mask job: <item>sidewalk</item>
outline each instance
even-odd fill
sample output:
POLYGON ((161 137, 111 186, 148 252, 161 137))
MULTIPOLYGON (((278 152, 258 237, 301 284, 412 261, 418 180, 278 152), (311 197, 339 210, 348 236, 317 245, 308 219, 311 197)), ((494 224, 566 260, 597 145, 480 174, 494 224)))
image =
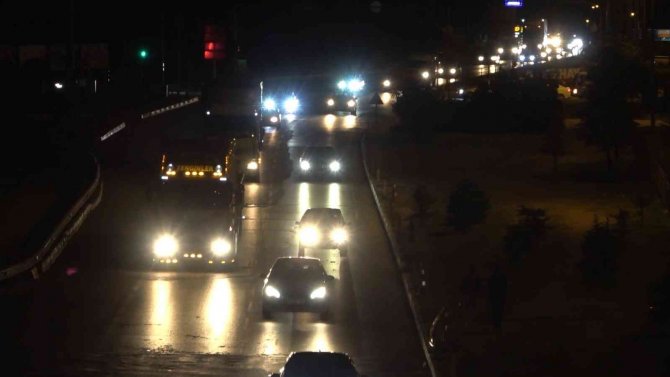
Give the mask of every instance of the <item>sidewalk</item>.
MULTIPOLYGON (((453 306, 464 299, 458 289, 471 264, 484 285, 467 316, 472 322, 460 341, 462 348, 455 367, 457 376, 526 376, 657 375, 658 361, 651 357, 642 332, 646 322, 646 288, 662 274, 668 261, 664 247, 670 240, 670 224, 660 209, 652 206, 643 226, 633 217, 626 251, 619 259, 618 285, 610 291, 592 291, 583 285, 577 263, 581 257, 580 245, 584 232, 592 226, 595 214, 602 220, 622 209, 636 213, 628 194, 641 184, 635 182, 611 183, 598 180, 597 173, 603 166, 601 153, 596 148, 587 148, 573 136, 568 142, 557 174, 552 173, 550 156, 541 154, 542 136, 445 134, 435 138, 430 144, 418 145, 380 133, 369 133, 367 147, 369 163, 376 187, 385 204, 385 212, 393 221, 403 258, 416 274, 416 291, 426 335, 433 318, 444 305, 453 306), (506 226, 516 221, 516 211, 519 205, 547 209, 551 227, 545 240, 518 267, 504 265, 509 282, 501 332, 494 332, 487 304, 486 282, 495 262, 504 261, 502 242, 506 226), (485 222, 467 233, 458 233, 445 225, 448 196, 458 182, 466 178, 475 181, 491 200, 491 209, 485 222), (419 183, 425 185, 433 201, 425 218, 417 218, 412 193, 419 183)), ((442 376, 448 376, 452 367, 447 359, 437 363, 442 376)))

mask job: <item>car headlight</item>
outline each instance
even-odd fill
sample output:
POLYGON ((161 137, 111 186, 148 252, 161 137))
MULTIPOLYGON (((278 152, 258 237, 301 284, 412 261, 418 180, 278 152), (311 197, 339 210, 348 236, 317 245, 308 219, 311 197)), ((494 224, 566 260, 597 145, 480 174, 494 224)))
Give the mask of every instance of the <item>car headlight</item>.
POLYGON ((324 299, 326 296, 327 292, 326 287, 322 286, 313 290, 310 295, 310 299, 314 300, 317 299, 324 299))
POLYGON ((251 161, 247 163, 247 169, 250 170, 257 170, 259 166, 257 161, 251 161))
POLYGON ((306 171, 310 169, 311 168, 311 164, 307 160, 303 160, 301 161, 300 162, 300 168, 304 171, 306 171))
POLYGON ((153 245, 153 251, 156 256, 161 258, 170 257, 174 256, 178 250, 178 243, 175 237, 169 234, 165 234, 156 239, 153 245))
POLYGON ((341 228, 337 228, 331 232, 331 240, 338 244, 341 244, 347 241, 348 237, 347 231, 345 229, 341 228))
POLYGON ((269 297, 279 299, 281 296, 279 290, 274 287, 270 285, 267 285, 265 288, 264 292, 267 297, 269 297))
POLYGON ((347 102, 348 107, 354 107, 356 104, 355 100, 351 99, 347 102))
POLYGON ((341 167, 341 166, 340 162, 336 161, 331 161, 329 165, 329 169, 333 172, 337 172, 340 171, 341 167))
POLYGON ((217 238, 211 242, 210 247, 211 252, 216 256, 224 256, 231 252, 232 247, 231 243, 227 240, 223 238, 217 238))
POLYGON ((285 100, 284 105, 284 110, 288 113, 296 113, 299 107, 299 101, 297 98, 293 96, 285 100))
POLYGON ((275 110, 276 108, 276 103, 274 99, 270 98, 267 98, 263 103, 263 105, 264 109, 269 110, 275 110))
POLYGON ((300 243, 308 246, 312 246, 318 243, 320 238, 320 234, 317 228, 313 226, 307 226, 309 227, 302 228, 299 233, 300 243))
POLYGON ((273 123, 277 123, 279 120, 280 119, 276 116, 272 116, 271 118, 270 116, 270 122, 273 123))
POLYGON ((334 99, 330 98, 327 101, 327 105, 332 107, 333 105, 334 107, 335 103, 334 99))

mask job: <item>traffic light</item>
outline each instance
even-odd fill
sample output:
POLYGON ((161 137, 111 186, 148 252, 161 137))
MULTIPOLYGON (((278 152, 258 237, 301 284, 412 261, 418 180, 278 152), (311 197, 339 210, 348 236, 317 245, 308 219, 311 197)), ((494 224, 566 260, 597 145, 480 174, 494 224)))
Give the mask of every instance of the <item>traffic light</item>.
POLYGON ((146 48, 142 48, 138 50, 138 56, 140 60, 146 60, 149 56, 149 52, 146 48))

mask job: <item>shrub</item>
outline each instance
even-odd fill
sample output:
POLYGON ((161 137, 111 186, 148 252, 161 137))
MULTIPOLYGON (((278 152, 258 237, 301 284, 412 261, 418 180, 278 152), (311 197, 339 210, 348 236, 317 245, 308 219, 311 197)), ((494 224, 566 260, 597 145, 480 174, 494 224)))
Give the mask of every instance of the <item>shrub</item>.
POLYGON ((544 209, 526 207, 521 205, 517 211, 517 223, 507 227, 507 230, 503 240, 503 250, 511 262, 516 263, 520 261, 524 256, 530 253, 533 248, 534 243, 545 234, 548 227, 547 224, 549 220, 544 209))
POLYGON ((450 195, 447 210, 447 223, 459 231, 467 231, 473 226, 478 224, 484 221, 490 207, 490 203, 488 198, 484 192, 475 184, 469 181, 465 181, 460 183, 450 195))
POLYGON ((615 283, 616 277, 616 260, 622 246, 621 240, 614 231, 611 230, 608 223, 603 224, 596 219, 592 228, 586 232, 582 244, 582 251, 583 255, 580 264, 584 278, 587 283, 607 287, 611 286, 615 283))

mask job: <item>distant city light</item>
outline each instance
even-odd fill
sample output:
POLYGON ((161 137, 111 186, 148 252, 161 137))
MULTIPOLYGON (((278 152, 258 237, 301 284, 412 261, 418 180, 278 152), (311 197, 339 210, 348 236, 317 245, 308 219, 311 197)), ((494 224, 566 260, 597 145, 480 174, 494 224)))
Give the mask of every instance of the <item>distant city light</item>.
POLYGON ((519 55, 519 60, 521 61, 525 61, 526 57, 525 55, 519 55))
POLYGON ((464 89, 460 88, 458 91, 459 96, 460 95, 464 94, 464 89))
POLYGON ((503 54, 504 50, 502 47, 500 47, 497 49, 497 53, 499 54, 503 54))
POLYGON ((513 47, 511 50, 512 53, 515 54, 519 54, 520 51, 518 47, 513 47))
POLYGON ((452 75, 456 74, 457 71, 456 68, 450 68, 449 71, 450 74, 452 75))
POLYGON ((431 76, 430 75, 428 71, 423 71, 421 74, 421 75, 423 79, 427 79, 431 76))
POLYGON ((456 80, 455 78, 450 78, 449 81, 449 83, 453 83, 457 81, 456 80))
POLYGON ((635 15, 635 12, 630 12, 630 17, 635 17, 636 13, 635 15))
POLYGON ((484 56, 478 56, 478 61, 482 62, 483 60, 484 62, 484 56))
POLYGON ((530 61, 534 61, 535 59, 535 55, 531 55, 528 57, 530 61))
POLYGON ((591 22, 590 21, 589 19, 585 19, 585 21, 587 24, 591 22))
POLYGON ((438 74, 442 74, 444 73, 444 69, 440 67, 440 68, 437 69, 438 74))
POLYGON ((64 87, 63 84, 59 82, 55 82, 54 85, 55 88, 58 89, 62 89, 64 87))

